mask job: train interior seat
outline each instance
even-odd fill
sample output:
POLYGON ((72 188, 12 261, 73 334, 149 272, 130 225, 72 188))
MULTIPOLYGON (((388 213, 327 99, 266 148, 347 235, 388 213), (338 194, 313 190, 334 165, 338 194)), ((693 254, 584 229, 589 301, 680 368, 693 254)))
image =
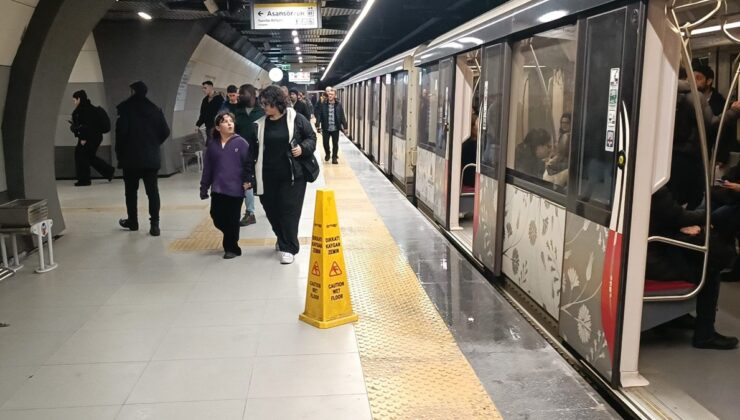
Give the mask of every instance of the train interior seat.
MULTIPOLYGON (((696 297, 687 300, 660 302, 645 302, 642 315, 642 325, 641 330, 645 331, 689 313, 695 309, 696 305, 696 297)), ((682 281, 658 281, 646 279, 645 284, 645 297, 675 295, 682 295, 691 292, 696 287, 693 283, 682 281)))

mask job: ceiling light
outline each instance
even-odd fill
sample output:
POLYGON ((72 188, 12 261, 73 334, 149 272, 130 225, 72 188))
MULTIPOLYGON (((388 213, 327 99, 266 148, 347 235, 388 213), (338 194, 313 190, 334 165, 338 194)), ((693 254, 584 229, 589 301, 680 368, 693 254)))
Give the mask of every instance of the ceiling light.
POLYGON ((147 13, 143 12, 139 12, 137 13, 139 17, 145 20, 152 20, 152 16, 147 13))
POLYGON ((463 48, 462 44, 455 42, 449 42, 441 46, 441 48, 448 48, 457 49, 461 49, 463 48))
POLYGON ((367 0, 367 3, 358 17, 355 21, 337 50, 336 51, 320 80, 324 80, 337 58, 350 39, 352 35, 356 30, 362 22, 367 15, 374 4, 376 0, 367 0))
POLYGON ((296 44, 300 43, 300 41, 298 37, 294 37, 293 39, 293 43, 296 44))
POLYGON ((295 30, 293 30, 291 34, 295 37, 298 36, 298 32, 295 30))
POLYGON ((278 82, 282 80, 284 75, 282 70, 280 68, 274 67, 269 71, 268 75, 271 81, 276 82, 278 82))
POLYGON ((485 42, 482 39, 474 37, 464 37, 459 39, 456 41, 463 43, 469 43, 477 45, 481 45, 485 42))
POLYGON ((300 46, 296 46, 296 51, 301 51, 301 47, 300 46))
POLYGON ((568 12, 564 10, 555 10, 557 11, 552 11, 544 14, 538 18, 538 21, 542 23, 552 22, 561 18, 567 16, 568 12))
MULTIPOLYGON (((712 26, 696 29, 691 32, 692 35, 698 35, 710 33, 717 32, 721 30, 721 26, 717 25, 716 26, 712 26)), ((725 26, 727 30, 733 29, 740 28, 740 21, 737 22, 729 23, 725 26)))
POLYGON ((297 55, 300 55, 298 56, 302 55, 301 51, 297 51, 297 55))

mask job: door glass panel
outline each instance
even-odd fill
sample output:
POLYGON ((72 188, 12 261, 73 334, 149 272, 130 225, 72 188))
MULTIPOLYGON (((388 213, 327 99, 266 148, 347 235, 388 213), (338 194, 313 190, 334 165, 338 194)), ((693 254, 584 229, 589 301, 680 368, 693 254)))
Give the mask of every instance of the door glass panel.
POLYGON ((394 74, 393 81, 393 126, 392 124, 393 135, 404 139, 406 138, 407 110, 408 72, 394 74))
POLYGON ((439 72, 437 64, 422 68, 421 77, 421 88, 419 110, 419 145, 423 147, 434 149, 436 145, 438 121, 438 110, 439 72))
POLYGON ((562 192, 567 189, 570 157, 570 121, 573 109, 577 44, 577 25, 572 25, 545 32, 512 44, 512 73, 507 162, 507 167, 513 169, 525 179, 562 192))
POLYGON ((616 137, 617 116, 620 108, 618 91, 624 39, 625 13, 613 13, 590 19, 586 33, 587 48, 585 81, 583 97, 583 113, 579 162, 578 195, 579 200, 607 208, 611 207, 615 168, 615 150, 619 150, 616 137))
POLYGON ((482 101, 480 112, 480 131, 483 139, 480 152, 481 172, 494 179, 498 179, 498 169, 501 150, 501 141, 500 136, 502 124, 503 76, 503 44, 486 47, 484 56, 483 73, 480 83, 479 90, 482 101))
POLYGON ((451 58, 440 62, 437 117, 438 115, 436 128, 437 138, 436 144, 437 148, 437 153, 439 156, 446 157, 447 147, 447 141, 450 130, 451 110, 451 102, 453 73, 455 66, 455 61, 451 58))

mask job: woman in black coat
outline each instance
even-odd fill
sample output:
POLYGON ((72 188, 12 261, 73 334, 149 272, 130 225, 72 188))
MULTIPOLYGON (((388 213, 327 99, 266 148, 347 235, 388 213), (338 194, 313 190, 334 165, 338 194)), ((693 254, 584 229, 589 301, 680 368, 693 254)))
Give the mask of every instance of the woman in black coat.
POLYGON ((110 121, 102 109, 92 105, 85 91, 80 90, 73 93, 73 101, 75 106, 70 123, 70 129, 78 140, 75 150, 75 164, 77 181, 74 186, 91 186, 91 175, 90 170, 91 166, 105 178, 111 181, 114 174, 114 168, 96 155, 97 151, 103 139, 103 131, 110 130, 110 121))
POLYGON ((294 255, 299 252, 298 229, 307 183, 315 180, 318 173, 318 165, 313 155, 316 147, 316 135, 307 119, 288 106, 288 98, 278 86, 270 86, 261 92, 260 98, 266 115, 255 122, 258 142, 258 154, 255 170, 257 192, 267 217, 277 238, 276 249, 279 253, 281 264, 291 264, 294 260, 294 255))

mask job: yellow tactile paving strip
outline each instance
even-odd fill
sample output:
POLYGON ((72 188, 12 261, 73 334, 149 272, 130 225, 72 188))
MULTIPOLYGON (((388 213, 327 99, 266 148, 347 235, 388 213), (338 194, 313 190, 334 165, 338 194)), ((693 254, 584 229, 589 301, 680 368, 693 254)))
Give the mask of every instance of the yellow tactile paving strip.
MULTIPOLYGON (((187 238, 177 239, 170 243, 168 249, 171 252, 215 251, 222 250, 222 233, 215 228, 210 217, 206 215, 196 228, 187 238)), ((273 247, 275 243, 275 237, 270 238, 261 238, 241 239, 238 245, 248 247, 273 247)), ((301 245, 309 245, 311 241, 309 237, 303 237, 298 239, 301 245)))
POLYGON ((361 361, 372 412, 374 419, 451 419, 502 418, 461 351, 373 206, 348 164, 324 165, 324 174, 328 188, 334 189, 338 209, 345 256, 354 308, 359 317, 355 327, 361 361))

